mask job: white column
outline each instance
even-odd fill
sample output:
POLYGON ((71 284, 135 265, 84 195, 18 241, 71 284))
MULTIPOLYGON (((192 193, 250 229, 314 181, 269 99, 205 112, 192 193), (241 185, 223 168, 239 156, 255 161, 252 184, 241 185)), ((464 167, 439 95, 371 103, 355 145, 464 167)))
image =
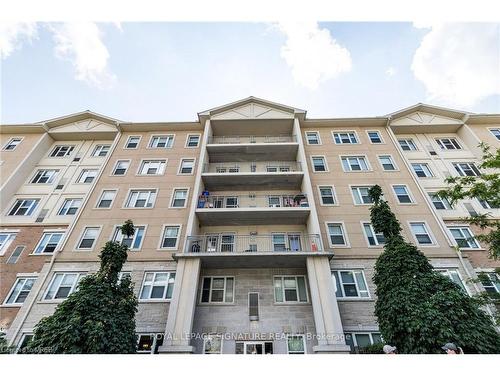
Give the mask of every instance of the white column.
POLYGON ((316 333, 318 336, 318 345, 313 347, 314 353, 350 353, 350 347, 345 344, 343 329, 331 275, 330 264, 327 256, 309 256, 306 261, 307 267, 309 285, 315 323, 316 333))
POLYGON ((194 315, 196 304, 196 298, 200 268, 200 258, 182 258, 178 260, 173 294, 168 315, 166 327, 164 343, 159 349, 159 353, 173 353, 177 354, 186 353, 192 353, 194 349, 190 344, 190 336, 192 329, 194 315))

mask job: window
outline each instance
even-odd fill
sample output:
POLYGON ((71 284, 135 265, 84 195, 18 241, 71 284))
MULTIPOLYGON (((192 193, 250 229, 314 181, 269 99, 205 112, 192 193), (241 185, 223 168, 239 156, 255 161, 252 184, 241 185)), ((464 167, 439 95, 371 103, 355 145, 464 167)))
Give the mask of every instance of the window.
POLYGON ((13 264, 17 263, 18 260, 25 248, 25 246, 17 246, 11 254, 11 255, 6 262, 6 264, 13 264))
POLYGON ((305 132, 306 136, 306 140, 308 145, 317 145, 321 144, 319 133, 316 131, 305 132))
POLYGON ((149 146, 151 148, 172 148, 174 139, 174 135, 164 135, 160 136, 153 136, 151 139, 149 146))
POLYGON ((433 177, 433 174, 430 168, 427 163, 412 163, 411 165, 415 173, 418 177, 425 178, 433 177))
POLYGON ((323 156, 319 156, 317 157, 312 157, 313 170, 316 172, 323 172, 327 171, 326 162, 325 158, 323 156))
POLYGON ((2 232, 0 232, 0 255, 3 255, 10 245, 14 240, 16 237, 16 233, 2 232))
POLYGON ((335 270, 337 271, 332 271, 332 275, 335 288, 336 297, 343 298, 368 298, 370 297, 367 285, 364 274, 363 270, 335 270))
POLYGON ((97 145, 94 149, 92 153, 92 157, 102 157, 106 156, 110 149, 110 145, 97 145))
POLYGON ((417 148, 413 140, 414 139, 399 139, 398 142, 402 150, 407 151, 416 151, 417 149, 417 148))
POLYGON ((448 200, 446 198, 442 198, 437 195, 437 193, 428 193, 429 196, 434 206, 437 210, 448 210, 452 209, 452 207, 448 200))
POLYGON ((253 292, 252 292, 248 294, 248 307, 249 311, 248 312, 250 321, 255 321, 259 320, 259 293, 253 292))
POLYGON ((181 159, 181 162, 179 170, 179 174, 191 174, 193 173, 195 160, 193 159, 181 159))
POLYGON ((171 207, 176 208, 182 208, 186 207, 187 198, 188 194, 188 189, 174 189, 171 203, 171 207))
POLYGON ((9 212, 8 216, 30 216, 36 208, 39 202, 39 199, 17 199, 15 203, 9 212))
POLYGON ((353 132, 344 132, 340 133, 333 133, 333 136, 335 144, 355 144, 359 143, 356 134, 353 132))
POLYGON ((126 143, 125 148, 128 149, 135 149, 138 147, 141 137, 139 136, 129 136, 126 143))
POLYGON ((380 163, 382 167, 385 171, 392 171, 396 170, 395 164, 391 156, 389 155, 382 155, 378 157, 380 163))
POLYGON ((5 302, 6 305, 19 305, 23 303, 26 299, 31 289, 36 280, 36 277, 28 277, 24 278, 17 278, 17 279, 7 298, 5 302))
POLYGON ((67 298, 71 293, 75 291, 80 280, 84 275, 83 273, 55 273, 44 297, 44 300, 58 300, 67 298))
POLYGON ((406 185, 393 185, 393 190, 400 204, 406 204, 413 203, 413 201, 411 197, 408 189, 406 185))
POLYGON ((494 137, 495 135, 496 139, 500 141, 500 128, 495 128, 497 129, 490 129, 490 131, 493 135, 494 137))
POLYGON ((382 143, 382 139, 380 133, 377 131, 368 131, 367 133, 371 143, 374 144, 380 144, 382 143))
POLYGON ((58 213, 58 215, 64 215, 62 216, 69 215, 75 215, 79 208, 80 208, 82 201, 82 199, 71 198, 69 199, 65 199, 58 213))
POLYGON ((200 139, 200 135, 189 135, 187 136, 186 147, 189 148, 194 148, 198 147, 200 139))
POLYGON ((26 347, 30 344, 29 343, 33 340, 34 335, 32 334, 23 334, 18 347, 16 351, 16 354, 30 354, 32 353, 31 350, 26 347))
POLYGON ((201 295, 201 303, 234 303, 234 277, 204 277, 203 279, 201 295))
POLYGON ((493 296, 498 298, 498 294, 500 293, 500 279, 497 273, 484 273, 479 275, 479 278, 481 282, 487 293, 493 296))
POLYGON ((460 248, 465 249, 477 249, 480 247, 477 241, 471 231, 469 227, 448 227, 455 240, 460 248))
POLYGON ((461 147, 455 138, 442 138, 440 139, 436 139, 437 144, 439 145, 441 149, 446 150, 450 150, 461 149, 461 147))
POLYGON ((356 349, 358 349, 382 342, 382 338, 380 333, 376 332, 351 333, 350 333, 345 332, 345 337, 346 345, 350 345, 352 353, 357 353, 360 351, 356 349))
POLYGON ((274 285, 275 303, 301 302, 308 302, 305 278, 304 276, 274 276, 274 285))
POLYGON ((115 165, 113 172, 113 175, 125 175, 128 168, 130 164, 130 161, 126 160, 118 160, 115 165))
POLYGON ((287 353, 290 354, 305 354, 305 340, 304 335, 287 335, 287 353))
POLYGON ((101 195, 99 199, 96 207, 99 208, 110 208, 116 195, 116 191, 114 190, 104 190, 101 195))
POLYGON ((140 296, 140 300, 164 300, 171 299, 173 291, 175 279, 175 272, 146 272, 144 278, 141 289, 140 296))
POLYGON ((495 204, 490 201, 486 200, 478 199, 478 201, 483 208, 486 209, 498 209, 499 207, 495 205, 495 204))
POLYGON ((128 197, 125 207, 130 208, 152 208, 154 205, 157 193, 156 190, 131 190, 128 197))
POLYGON ((162 250, 163 249, 176 249, 178 244, 178 240, 180 232, 180 228, 179 224, 174 226, 166 226, 164 227, 161 245, 162 250))
POLYGON ((372 224, 370 223, 363 223, 363 227, 369 246, 379 246, 385 244, 385 239, 383 233, 375 233, 375 231, 372 224))
POLYGON ((318 186, 320 194, 321 202, 322 205, 334 205, 336 204, 334 190, 332 186, 318 186))
POLYGON ((410 223, 410 227, 413 234, 418 244, 423 245, 432 245, 433 241, 428 231, 426 224, 422 222, 412 222, 414 223, 410 223))
POLYGON ((165 170, 166 162, 165 160, 144 160, 141 164, 138 174, 141 175, 161 175, 163 174, 165 170))
POLYGON ((86 183, 84 184, 92 183, 94 179, 97 175, 98 171, 97 169, 83 169, 77 181, 77 183, 86 183))
POLYGON ((36 254, 42 254, 53 253, 56 249, 64 234, 64 232, 47 232, 43 234, 43 235, 40 241, 35 249, 33 253, 36 254))
POLYGON ((273 354, 273 341, 236 341, 235 344, 235 354, 250 355, 260 355, 273 354))
POLYGON ((453 166, 460 176, 480 176, 481 174, 477 168, 474 163, 453 163, 453 166))
POLYGON ((459 272, 458 271, 458 270, 442 269, 438 269, 440 270, 435 270, 444 276, 447 277, 453 282, 457 285, 466 293, 468 293, 468 292, 463 282, 459 272))
POLYGON ((59 170, 38 170, 33 178, 30 183, 35 184, 49 184, 53 182, 59 170))
POLYGON ((132 250, 140 250, 145 233, 145 226, 134 226, 135 231, 133 236, 130 239, 124 236, 121 231, 121 227, 117 226, 114 231, 112 240, 120 243, 120 244, 128 246, 132 250))
POLYGON ((342 156, 341 158, 342 162, 343 170, 347 172, 352 171, 365 171, 369 170, 369 168, 365 157, 363 156, 342 156))
POLYGON ((100 231, 100 227, 86 227, 84 230, 77 247, 77 249, 89 250, 93 248, 95 241, 96 241, 100 231))
POLYGON ((146 334, 138 334, 137 353, 146 354, 158 354, 158 348, 163 345, 164 337, 164 333, 148 333, 146 334))
POLYGON ((50 154, 50 157, 66 157, 70 155, 74 149, 74 146, 73 146, 60 145, 56 146, 50 154))
POLYGON ((327 223, 328 232, 328 236, 330 244, 330 246, 347 246, 347 242, 345 237, 344 228, 342 223, 327 223))
POLYGON ((13 138, 8 141, 8 142, 4 147, 3 149, 6 151, 12 151, 21 143, 22 139, 23 138, 13 138))
POLYGON ((221 335, 213 334, 208 334, 204 339, 203 353, 206 354, 221 354, 222 352, 222 337, 221 335))
POLYGON ((369 190, 371 186, 362 187, 358 186, 353 186, 355 187, 351 187, 352 194, 356 205, 368 204, 372 204, 374 202, 373 201, 369 195, 369 190))

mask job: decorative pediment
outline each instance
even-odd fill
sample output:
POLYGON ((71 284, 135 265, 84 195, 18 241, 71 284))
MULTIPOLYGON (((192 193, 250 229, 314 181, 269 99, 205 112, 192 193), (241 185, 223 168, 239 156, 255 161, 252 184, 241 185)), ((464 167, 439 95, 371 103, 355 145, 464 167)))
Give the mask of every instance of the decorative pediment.
POLYGON ((447 117, 425 112, 415 111, 404 116, 391 121, 391 125, 397 126, 400 125, 414 126, 417 125, 458 125, 462 124, 462 121, 453 118, 447 117))
POLYGON ((256 103, 250 103, 245 105, 238 107, 213 115, 211 119, 274 119, 293 118, 293 113, 287 112, 268 106, 261 105, 256 103))
POLYGON ((117 130, 116 126, 96 120, 92 119, 84 120, 62 125, 57 126, 50 129, 49 133, 70 133, 93 132, 116 132, 117 130))

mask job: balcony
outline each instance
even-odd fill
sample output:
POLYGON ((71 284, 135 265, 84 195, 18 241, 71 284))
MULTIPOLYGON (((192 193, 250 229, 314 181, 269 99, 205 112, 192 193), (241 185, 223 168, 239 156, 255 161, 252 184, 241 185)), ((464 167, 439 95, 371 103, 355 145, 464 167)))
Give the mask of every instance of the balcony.
POLYGON ((257 195, 253 194, 239 195, 220 195, 200 196, 198 202, 196 212, 200 225, 206 226, 229 225, 258 225, 256 224, 269 225, 278 223, 286 225, 306 224, 310 211, 309 204, 306 196, 301 193, 293 195, 257 195))
POLYGON ((238 235, 230 233, 222 233, 187 237, 185 250, 183 254, 176 254, 176 257, 200 257, 204 266, 227 268, 232 267, 236 268, 271 267, 304 267, 307 256, 315 256, 334 255, 323 251, 319 234, 285 233, 276 233, 264 235, 238 235))
POLYGON ((214 163, 204 164, 202 177, 206 190, 248 190, 252 188, 259 190, 273 190, 278 189, 299 190, 301 186, 303 175, 301 163, 294 161, 254 161, 250 162, 214 163))
POLYGON ((296 159, 298 147, 296 136, 292 135, 236 135, 232 136, 213 136, 208 139, 207 151, 212 162, 245 161, 286 160, 291 161, 296 159))

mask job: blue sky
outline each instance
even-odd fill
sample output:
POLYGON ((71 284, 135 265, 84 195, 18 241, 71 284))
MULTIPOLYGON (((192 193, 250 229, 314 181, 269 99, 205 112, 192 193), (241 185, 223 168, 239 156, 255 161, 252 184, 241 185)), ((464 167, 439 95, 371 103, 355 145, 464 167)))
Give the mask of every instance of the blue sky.
POLYGON ((39 121, 87 109, 126 121, 194 121, 198 112, 252 95, 307 110, 309 118, 370 116, 381 115, 421 102, 478 112, 500 113, 500 25, 493 24, 414 25, 410 23, 336 23, 297 24, 243 23, 139 23, 67 25, 51 24, 11 25, 0 30, 1 74, 1 122, 18 123, 39 121))

